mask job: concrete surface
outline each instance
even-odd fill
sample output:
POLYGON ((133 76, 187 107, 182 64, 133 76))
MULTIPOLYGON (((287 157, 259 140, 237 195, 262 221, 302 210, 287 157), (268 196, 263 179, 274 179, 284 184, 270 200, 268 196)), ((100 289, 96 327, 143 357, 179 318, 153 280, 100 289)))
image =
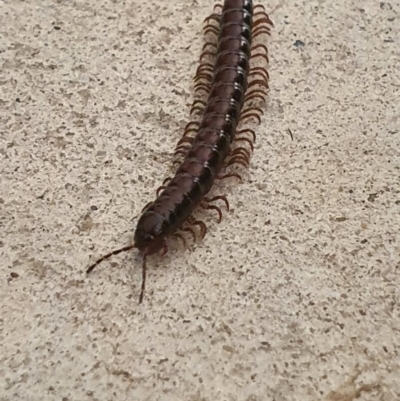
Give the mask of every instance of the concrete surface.
POLYGON ((209 235, 189 250, 172 241, 169 256, 150 258, 145 303, 139 307, 140 263, 134 251, 105 262, 87 279, 84 270, 96 257, 131 242, 137 216, 170 171, 171 154, 187 120, 193 92, 192 80, 203 42, 201 21, 212 11, 212 0, 141 1, 93 0, 1 0, 0 15, 1 248, 0 401, 160 400, 173 401, 400 401, 400 245, 400 155, 399 89, 400 85, 400 3, 393 1, 263 1, 276 25, 269 41, 271 88, 250 169, 244 175, 244 183, 226 182, 220 192, 227 192, 233 211, 218 226, 213 213, 202 213, 209 226, 209 235))

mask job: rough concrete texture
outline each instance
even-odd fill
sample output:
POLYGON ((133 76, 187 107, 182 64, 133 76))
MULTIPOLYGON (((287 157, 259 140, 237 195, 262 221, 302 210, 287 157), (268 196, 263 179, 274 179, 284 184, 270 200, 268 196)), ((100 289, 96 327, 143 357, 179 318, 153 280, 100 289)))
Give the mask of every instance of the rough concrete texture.
POLYGON ((171 154, 187 122, 193 94, 192 81, 203 42, 201 21, 212 11, 212 0, 141 1, 93 0, 4 0, 0 2, 1 234, 0 401, 152 400, 177 401, 400 401, 400 245, 400 132, 399 109, 400 81, 400 3, 393 1, 263 1, 276 26, 270 39, 270 91, 251 164, 242 184, 230 180, 214 191, 227 193, 232 210, 218 226, 213 213, 200 213, 210 227, 206 238, 187 249, 172 240, 167 257, 150 257, 145 303, 137 305, 141 276, 139 259, 134 251, 118 256, 100 266, 87 279, 84 268, 103 253, 130 243, 139 212, 171 170, 171 154))

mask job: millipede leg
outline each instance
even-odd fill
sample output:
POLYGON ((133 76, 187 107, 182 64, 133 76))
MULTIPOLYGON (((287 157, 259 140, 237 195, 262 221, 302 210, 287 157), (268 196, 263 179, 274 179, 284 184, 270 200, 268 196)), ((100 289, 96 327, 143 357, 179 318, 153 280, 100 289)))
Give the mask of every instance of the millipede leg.
POLYGON ((263 93, 248 93, 245 97, 245 102, 247 102, 254 99, 258 99, 262 101, 265 101, 265 94, 263 93))
MULTIPOLYGON (((257 76, 261 77, 261 81, 265 82, 263 84, 264 87, 269 85, 268 84, 269 78, 260 71, 256 71, 252 72, 249 72, 248 77, 249 81, 251 82, 250 78, 257 76)), ((259 77, 258 79, 260 79, 259 77)))
POLYGON ((154 202, 151 201, 149 202, 145 205, 141 211, 142 213, 154 202))
POLYGON ((182 234, 178 233, 174 233, 173 235, 175 238, 179 238, 183 243, 184 247, 187 248, 187 243, 185 239, 182 234))
POLYGON ((216 5, 215 3, 214 10, 215 12, 216 10, 216 9, 220 8, 222 10, 223 9, 223 5, 219 3, 217 3, 216 5))
POLYGON ((256 19, 256 23, 257 22, 261 20, 266 23, 274 27, 274 25, 273 23, 266 12, 261 11, 253 14, 253 17, 256 19), (262 16, 264 18, 257 18, 258 16, 262 16))
POLYGON ((204 109, 204 107, 202 106, 194 106, 196 107, 192 107, 190 111, 190 115, 194 114, 195 111, 197 111, 196 115, 201 115, 203 113, 204 109))
POLYGON ((267 94, 267 89, 265 89, 265 85, 267 85, 267 81, 268 82, 264 77, 261 81, 265 83, 262 85, 264 88, 258 88, 251 90, 247 92, 247 95, 251 95, 257 93, 266 96, 267 94))
POLYGON ((240 155, 244 157, 248 160, 250 159, 251 155, 249 151, 245 148, 243 147, 239 147, 235 149, 230 153, 230 156, 240 155))
POLYGON ((165 239, 164 239, 162 247, 162 250, 161 257, 164 257, 168 252, 168 245, 165 239))
POLYGON ((252 117, 254 117, 259 121, 257 122, 261 123, 261 119, 260 114, 262 115, 263 114, 263 110, 257 107, 252 107, 245 110, 242 115, 242 119, 243 121, 252 117))
POLYGON ((258 107, 250 107, 248 108, 244 110, 243 109, 243 114, 247 113, 249 111, 255 111, 261 114, 262 115, 264 114, 263 109, 262 109, 258 107))
POLYGON ((202 61, 205 56, 209 56, 216 57, 217 53, 216 55, 216 52, 208 51, 203 51, 200 57, 200 61, 202 61))
POLYGON ((250 139, 246 137, 242 138, 240 137, 238 137, 233 141, 238 142, 244 142, 248 143, 252 151, 254 151, 254 147, 253 143, 250 139))
POLYGON ((260 8, 265 11, 265 7, 261 4, 256 4, 258 5, 253 6, 253 11, 254 11, 258 8, 260 8))
POLYGON ((204 199, 209 203, 213 202, 217 200, 222 200, 225 204, 227 211, 229 212, 230 209, 228 200, 227 199, 226 195, 219 195, 211 198, 205 197, 204 199))
POLYGON ((252 117, 256 118, 257 119, 259 123, 261 123, 261 119, 259 115, 256 113, 248 113, 244 115, 242 115, 242 121, 244 121, 251 118, 252 117))
POLYGON ((193 128, 189 130, 183 134, 182 138, 186 137, 190 134, 195 133, 198 131, 194 128, 193 128))
MULTIPOLYGON (((217 50, 217 41, 209 40, 204 43, 200 59, 200 64, 197 69, 194 79, 194 84, 195 100, 192 105, 190 112, 191 116, 193 114, 201 115, 204 112, 205 102, 198 101, 199 96, 201 98, 206 95, 208 95, 211 89, 211 84, 213 76, 214 65, 209 61, 204 59, 208 56, 215 57, 217 50), (202 104, 202 107, 197 104, 202 104), (201 95, 200 92, 204 92, 201 95)), ((209 22, 204 29, 204 34, 213 33, 218 36, 220 29, 210 23, 209 22)), ((206 20, 209 21, 215 18, 219 23, 220 16, 219 14, 214 13, 206 20)))
POLYGON ((175 150, 174 152, 174 156, 176 156, 180 155, 184 156, 188 153, 187 152, 190 147, 188 148, 175 150))
POLYGON ((258 44, 254 46, 252 46, 251 50, 252 52, 257 49, 261 49, 260 48, 264 50, 266 54, 268 54, 268 50, 266 46, 263 44, 258 44))
POLYGON ((237 155, 238 156, 234 156, 229 162, 229 164, 232 160, 234 162, 231 164, 240 164, 245 167, 248 168, 249 164, 249 160, 243 156, 237 155))
POLYGON ((201 63, 197 69, 196 74, 198 74, 200 72, 207 72, 212 73, 214 68, 214 66, 210 63, 204 62, 202 63, 201 63))
POLYGON ((204 72, 196 74, 195 79, 194 77, 194 82, 198 82, 201 79, 206 79, 207 81, 211 81, 212 79, 212 74, 208 73, 205 73, 204 72))
POLYGON ((209 85, 202 83, 197 83, 194 87, 195 91, 198 92, 203 90, 204 91, 207 93, 209 93, 210 89, 210 85, 209 85))
POLYGON ((214 34, 214 35, 218 36, 219 34, 219 30, 216 26, 209 24, 207 26, 203 28, 204 35, 214 34))
POLYGON ((204 209, 210 209, 215 210, 217 211, 219 216, 218 222, 219 224, 222 220, 222 212, 220 208, 214 205, 209 204, 217 200, 223 200, 227 209, 228 212, 229 210, 229 203, 225 195, 219 195, 212 198, 205 197, 204 200, 201 205, 204 209))
POLYGON ((207 23, 212 20, 213 20, 219 23, 221 15, 216 13, 214 13, 210 15, 204 19, 203 23, 207 23))
POLYGON ((194 114, 192 113, 197 110, 199 113, 200 115, 204 110, 204 109, 207 104, 206 102, 199 99, 195 99, 193 103, 192 104, 190 111, 190 114, 194 114), (198 105, 199 104, 201 105, 198 105))
POLYGON ((269 18, 264 16, 261 18, 259 18, 254 20, 252 28, 253 28, 253 32, 254 34, 254 29, 259 29, 257 28, 263 27, 269 31, 270 31, 271 21, 269 18))
POLYGON ((217 176, 216 179, 221 180, 229 178, 238 178, 240 182, 242 182, 242 178, 238 173, 232 172, 234 173, 229 173, 222 175, 217 176))
MULTIPOLYGON (((161 192, 162 191, 167 188, 166 184, 173 179, 170 177, 168 177, 163 181, 161 186, 157 188, 156 193, 157 198, 161 192)), ((150 202, 145 208, 150 204, 153 202, 150 202)), ((144 210, 143 208, 142 213, 144 210)))
POLYGON ((256 85, 258 85, 263 86, 268 89, 268 83, 264 80, 254 79, 256 80, 254 80, 248 84, 248 89, 256 85))
POLYGON ((178 146, 177 145, 176 150, 180 150, 187 151, 189 148, 190 150, 190 144, 182 144, 178 146))
POLYGON ((191 133, 196 133, 200 125, 200 123, 196 121, 191 121, 185 126, 184 131, 183 137, 185 137, 191 133))
POLYGON ((195 231, 190 227, 185 227, 181 229, 183 230, 181 231, 190 232, 194 240, 195 243, 197 239, 195 231))
POLYGON ((252 33, 253 39, 254 39, 262 34, 270 35, 271 33, 270 29, 269 29, 264 26, 260 26, 255 29, 254 29, 252 33))
POLYGON ((207 227, 205 223, 199 220, 195 220, 195 218, 191 216, 188 218, 188 222, 193 225, 197 225, 200 227, 201 231, 201 239, 203 239, 207 232, 207 227))
POLYGON ((269 59, 267 55, 262 53, 258 53, 256 54, 252 54, 250 58, 250 59, 254 59, 258 57, 260 57, 266 60, 267 63, 269 63, 269 59))
POLYGON ((212 42, 208 42, 210 41, 206 42, 203 46, 202 50, 204 51, 208 46, 210 46, 216 49, 218 48, 216 47, 218 47, 216 43, 212 42))
POLYGON ((263 76, 267 80, 269 80, 269 74, 266 68, 255 66, 256 67, 251 67, 249 71, 249 77, 252 76, 259 74, 263 76))
POLYGON ((182 144, 185 143, 189 143, 191 145, 193 142, 194 138, 190 137, 183 137, 178 141, 177 146, 177 147, 182 144))
POLYGON ((202 229, 202 233, 201 238, 202 240, 205 236, 207 232, 207 227, 205 223, 201 221, 196 221, 192 224, 199 225, 202 229))
POLYGON ((161 192, 162 191, 167 188, 165 187, 167 186, 163 185, 159 187, 158 187, 156 191, 156 192, 157 198, 161 192))
MULTIPOLYGON (((267 93, 268 85, 269 80, 267 79, 263 76, 262 79, 254 79, 250 80, 248 84, 248 88, 250 88, 254 86, 255 85, 259 85, 265 87, 263 88, 267 88, 264 90, 260 89, 257 90, 261 91, 266 97, 267 93), (252 83, 255 82, 254 84, 252 83)), ((249 91, 248 93, 250 93, 249 91)))
POLYGON ((245 101, 249 101, 252 100, 257 99, 261 101, 266 101, 265 96, 258 94, 253 94, 251 95, 247 95, 245 99, 245 101))
POLYGON ((190 146, 183 144, 185 145, 180 145, 176 147, 176 149, 174 153, 175 155, 182 154, 182 155, 186 153, 186 152, 190 147, 190 146))
POLYGON ((222 212, 220 208, 214 205, 209 205, 205 202, 201 204, 201 206, 203 209, 212 210, 216 210, 219 216, 218 221, 219 224, 222 220, 222 212))
POLYGON ((253 141, 254 143, 256 140, 256 135, 254 130, 250 129, 242 129, 237 132, 237 134, 248 134, 248 133, 252 135, 253 141))
POLYGON ((235 164, 239 164, 246 168, 248 167, 248 161, 246 161, 243 157, 237 156, 235 156, 229 160, 226 165, 226 167, 228 167, 235 164))

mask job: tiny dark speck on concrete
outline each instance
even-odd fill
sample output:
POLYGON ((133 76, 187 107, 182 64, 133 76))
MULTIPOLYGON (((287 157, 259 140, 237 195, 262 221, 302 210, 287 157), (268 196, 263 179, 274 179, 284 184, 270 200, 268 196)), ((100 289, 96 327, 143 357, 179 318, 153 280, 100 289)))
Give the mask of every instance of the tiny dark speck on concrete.
POLYGON ((392 7, 390 3, 382 2, 380 2, 380 7, 381 9, 392 10, 392 7))
POLYGON ((378 194, 376 193, 371 194, 369 195, 367 200, 370 202, 374 202, 377 197, 378 197, 378 194))
POLYGON ((300 47, 304 47, 305 45, 305 43, 304 42, 300 40, 296 40, 294 43, 294 46, 299 48, 300 47))

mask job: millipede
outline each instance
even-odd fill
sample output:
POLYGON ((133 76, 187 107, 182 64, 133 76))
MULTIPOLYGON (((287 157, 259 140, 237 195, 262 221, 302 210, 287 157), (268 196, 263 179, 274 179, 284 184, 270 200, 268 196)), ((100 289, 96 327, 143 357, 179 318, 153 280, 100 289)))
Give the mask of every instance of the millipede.
POLYGON ((200 117, 186 124, 183 135, 176 147, 174 155, 183 159, 173 161, 178 164, 174 176, 166 179, 156 192, 156 199, 145 206, 138 220, 134 236, 134 243, 113 251, 99 259, 86 270, 88 274, 100 263, 114 255, 137 248, 142 259, 142 280, 139 303, 143 301, 146 283, 146 257, 160 251, 164 256, 168 251, 167 239, 173 236, 181 239, 186 244, 183 232, 189 232, 196 242, 197 237, 195 227, 199 228, 201 240, 206 235, 207 227, 204 222, 195 218, 193 214, 197 208, 210 209, 218 212, 218 223, 222 218, 222 210, 213 202, 222 201, 229 212, 229 203, 225 194, 207 197, 216 180, 231 178, 243 179, 239 173, 229 170, 230 166, 237 167, 248 167, 256 136, 255 131, 249 128, 239 129, 239 124, 252 118, 260 122, 263 110, 254 103, 266 101, 269 77, 266 65, 269 61, 267 47, 264 43, 254 44, 254 39, 259 36, 270 35, 270 30, 273 25, 263 5, 253 5, 253 0, 225 0, 223 4, 216 4, 213 13, 204 20, 204 35, 211 38, 205 42, 194 80, 195 97, 189 114, 200 117), (265 66, 251 65, 256 58, 264 62, 265 66))

